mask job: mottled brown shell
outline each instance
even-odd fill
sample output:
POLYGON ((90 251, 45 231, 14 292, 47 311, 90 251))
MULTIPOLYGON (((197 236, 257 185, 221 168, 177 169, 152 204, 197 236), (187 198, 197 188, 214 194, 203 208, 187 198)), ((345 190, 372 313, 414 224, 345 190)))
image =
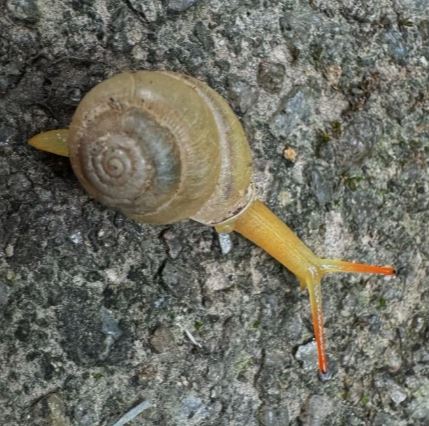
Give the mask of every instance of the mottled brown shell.
POLYGON ((251 155, 242 126, 224 99, 205 84, 191 77, 169 72, 154 71, 125 72, 106 80, 95 87, 83 98, 72 120, 68 141, 71 161, 74 171, 81 183, 92 196, 106 205, 117 208, 133 219, 141 222, 165 224, 189 218, 208 224, 216 224, 227 219, 248 204, 251 173, 251 155))

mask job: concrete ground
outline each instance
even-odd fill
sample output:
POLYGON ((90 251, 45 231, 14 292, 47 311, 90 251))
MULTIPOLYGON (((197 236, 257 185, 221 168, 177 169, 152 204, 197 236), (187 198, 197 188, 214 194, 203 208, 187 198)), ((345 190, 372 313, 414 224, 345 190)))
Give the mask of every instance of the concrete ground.
POLYGON ((84 426, 107 425, 225 426, 342 425, 429 425, 429 292, 428 288, 429 220, 429 9, 426 0, 307 0, 64 0, 0 0, 0 425, 84 426), (90 199, 77 182, 66 159, 34 151, 25 141, 40 131, 67 126, 80 99, 92 86, 121 70, 165 69, 183 72, 207 82, 227 99, 245 127, 254 156, 254 180, 259 196, 320 255, 396 266, 397 278, 339 275, 325 279, 323 286, 328 349, 333 375, 327 382, 318 379, 308 299, 293 276, 272 259, 238 235, 232 235, 233 251, 223 255, 215 231, 191 221, 165 226, 140 225, 90 199))

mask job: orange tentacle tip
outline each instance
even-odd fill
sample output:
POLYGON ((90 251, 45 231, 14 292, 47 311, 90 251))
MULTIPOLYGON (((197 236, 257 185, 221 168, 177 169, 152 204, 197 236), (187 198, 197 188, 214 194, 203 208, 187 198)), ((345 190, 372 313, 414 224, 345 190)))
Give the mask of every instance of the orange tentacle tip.
POLYGON ((327 259, 326 262, 322 260, 322 266, 326 273, 333 272, 341 272, 360 273, 364 273, 382 275, 391 276, 396 275, 396 270, 391 266, 381 266, 362 263, 344 261, 342 260, 335 260, 327 259))

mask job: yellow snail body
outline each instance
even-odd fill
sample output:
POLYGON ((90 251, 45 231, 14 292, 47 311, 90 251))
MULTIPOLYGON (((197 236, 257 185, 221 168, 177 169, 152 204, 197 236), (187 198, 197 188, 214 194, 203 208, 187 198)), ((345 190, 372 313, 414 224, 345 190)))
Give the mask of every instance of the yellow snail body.
POLYGON ((203 82, 188 76, 164 71, 138 71, 119 74, 97 85, 83 98, 74 115, 69 129, 53 130, 33 137, 28 143, 39 149, 70 157, 72 167, 79 180, 90 195, 106 205, 119 209, 133 220, 145 223, 166 224, 189 218, 214 227, 220 231, 236 231, 262 248, 296 275, 302 287, 309 292, 314 331, 317 344, 319 369, 323 374, 328 371, 324 340, 320 282, 324 274, 332 272, 360 272, 390 275, 394 274, 393 268, 354 263, 317 257, 297 236, 260 201, 254 199, 251 182, 251 153, 244 131, 238 119, 223 98, 203 82))

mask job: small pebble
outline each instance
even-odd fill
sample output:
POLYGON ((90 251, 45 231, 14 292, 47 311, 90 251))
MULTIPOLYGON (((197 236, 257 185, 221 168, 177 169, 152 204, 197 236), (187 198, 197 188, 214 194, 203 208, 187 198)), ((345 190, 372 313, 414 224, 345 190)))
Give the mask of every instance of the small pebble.
POLYGON ((156 353, 160 353, 172 351, 176 347, 173 334, 171 332, 167 327, 161 325, 156 328, 153 332, 150 337, 150 343, 152 347, 156 353))
POLYGON ((111 311, 103 307, 102 307, 101 311, 102 331, 105 335, 111 336, 115 339, 117 339, 122 335, 122 331, 119 326, 119 321, 114 318, 111 311))
POLYGON ((283 151, 283 157, 287 160, 293 163, 295 163, 298 153, 292 148, 288 146, 286 146, 283 151))
POLYGON ((12 257, 14 254, 14 246, 10 244, 8 245, 7 246, 5 250, 6 257, 12 257))
POLYGON ((173 259, 176 259, 179 255, 182 250, 182 245, 181 241, 177 235, 173 232, 170 230, 166 230, 166 231, 162 233, 162 238, 165 242, 167 246, 168 251, 168 255, 173 259))
POLYGON ((259 64, 257 78, 258 83, 262 88, 268 92, 273 94, 278 93, 282 89, 285 76, 285 68, 283 64, 265 61, 259 64))
POLYGON ((390 389, 389 395, 392 401, 397 405, 401 404, 402 402, 406 400, 407 396, 402 390, 399 386, 394 386, 394 387, 391 391, 390 389))
POLYGON ((220 233, 218 234, 219 242, 222 254, 225 255, 229 254, 232 250, 233 246, 231 238, 229 233, 220 233))
POLYGON ((317 349, 315 340, 303 345, 299 346, 295 356, 296 359, 301 362, 304 370, 309 371, 313 370, 317 368, 317 349))
POLYGON ((332 199, 333 195, 333 187, 332 180, 330 177, 329 171, 325 168, 319 167, 312 167, 309 171, 309 176, 310 186, 312 191, 316 198, 319 205, 324 206, 329 203, 332 199))
POLYGON ((257 93, 253 89, 246 81, 235 78, 230 78, 228 81, 229 92, 228 93, 228 98, 231 102, 234 107, 244 114, 254 105, 257 99, 257 93))
POLYGON ((273 116, 270 122, 270 131, 275 137, 282 138, 289 138, 291 133, 304 124, 309 124, 313 118, 315 107, 314 93, 310 87, 296 86, 290 90, 288 94, 281 100, 278 110, 273 116))
POLYGON ((390 372, 394 373, 398 372, 401 368, 402 364, 402 359, 400 355, 394 348, 390 347, 386 349, 384 356, 384 357, 386 361, 386 364, 390 372))
POLYGON ((7 8, 12 17, 19 20, 32 24, 36 23, 39 19, 40 15, 37 4, 34 0, 8 0, 7 4, 7 8))
POLYGON ((119 326, 119 321, 115 319, 110 311, 102 306, 101 313, 102 331, 106 337, 104 341, 104 347, 99 357, 102 361, 103 360, 107 359, 111 349, 115 342, 123 333, 119 326))
MULTIPOLYGON (((192 395, 190 395, 185 398, 182 401, 181 407, 179 413, 179 417, 185 419, 191 419, 191 418, 195 421, 202 420, 208 416, 208 412, 207 408, 204 403, 201 399, 192 395)), ((192 423, 195 424, 202 424, 200 423, 192 423)))
POLYGON ((80 231, 75 231, 77 232, 73 232, 69 237, 70 240, 76 245, 81 244, 83 240, 82 235, 80 231))

